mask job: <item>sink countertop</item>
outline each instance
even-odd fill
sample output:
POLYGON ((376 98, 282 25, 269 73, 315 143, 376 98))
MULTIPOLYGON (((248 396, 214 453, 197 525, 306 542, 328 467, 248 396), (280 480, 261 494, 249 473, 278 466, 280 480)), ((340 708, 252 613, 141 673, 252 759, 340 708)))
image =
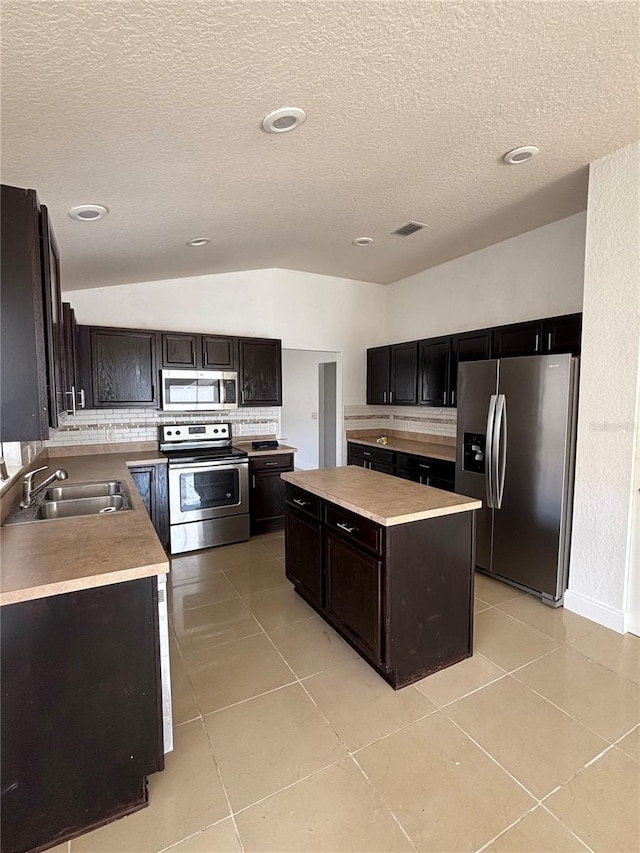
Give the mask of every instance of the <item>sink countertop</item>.
POLYGON ((389 475, 356 466, 348 466, 339 468, 289 472, 280 474, 282 479, 321 498, 371 520, 382 526, 392 526, 409 522, 480 509, 483 503, 477 499, 418 484, 389 475))
POLYGON ((116 453, 87 456, 69 456, 49 460, 50 468, 62 467, 70 474, 64 485, 102 480, 123 480, 128 486, 133 510, 98 516, 86 516, 3 526, 1 530, 2 542, 2 564, 0 574, 0 606, 162 574, 169 572, 169 562, 142 501, 128 472, 128 466, 159 463, 167 460, 158 451, 142 452, 116 453))
POLYGON ((383 449, 452 462, 456 462, 456 447, 452 445, 391 437, 389 437, 387 444, 382 444, 378 442, 373 438, 352 438, 348 437, 347 441, 353 443, 360 444, 383 449))

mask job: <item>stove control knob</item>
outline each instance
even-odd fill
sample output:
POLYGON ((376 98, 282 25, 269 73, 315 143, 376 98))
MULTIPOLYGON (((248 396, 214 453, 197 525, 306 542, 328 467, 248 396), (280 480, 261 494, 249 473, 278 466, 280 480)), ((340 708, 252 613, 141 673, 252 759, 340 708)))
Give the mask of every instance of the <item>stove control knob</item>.
POLYGON ((172 435, 172 431, 168 430, 167 432, 166 430, 166 435, 172 435))
POLYGON ((213 433, 216 434, 220 431, 216 428, 214 428, 213 433))
POLYGON ((176 430, 176 434, 175 432, 176 435, 180 435, 180 430, 176 430))

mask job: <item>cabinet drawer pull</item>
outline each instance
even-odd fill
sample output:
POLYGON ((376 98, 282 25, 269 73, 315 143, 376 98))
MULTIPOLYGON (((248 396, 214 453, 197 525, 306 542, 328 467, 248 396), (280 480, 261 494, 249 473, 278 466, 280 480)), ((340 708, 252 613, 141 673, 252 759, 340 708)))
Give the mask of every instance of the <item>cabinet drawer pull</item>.
POLYGON ((280 463, 278 462, 265 462, 264 465, 266 467, 275 467, 279 466, 280 463))
POLYGON ((79 407, 83 409, 85 408, 85 392, 84 387, 82 390, 81 388, 79 392, 80 396, 79 407))
POLYGON ((297 498, 293 498, 293 503, 297 504, 299 506, 303 507, 308 505, 311 503, 308 501, 297 498))
POLYGON ((350 534, 354 533, 357 529, 355 526, 349 526, 348 524, 344 523, 337 523, 337 527, 341 529, 350 534))
POLYGON ((424 464, 420 464, 419 467, 425 469, 430 470, 431 466, 429 465, 424 464))
POLYGON ((552 344, 552 334, 550 331, 548 334, 547 349, 550 350, 551 350, 552 344))
POLYGON ((371 456, 372 454, 371 452, 363 451, 363 455, 366 456, 371 456))
POLYGON ((539 333, 536 333, 535 338, 535 351, 536 353, 539 351, 539 347, 540 339, 539 333))
POLYGON ((383 403, 386 403, 387 401, 387 393, 385 390, 383 393, 383 403))
POLYGON ((256 489, 256 479, 255 475, 256 474, 252 475, 252 488, 256 489))

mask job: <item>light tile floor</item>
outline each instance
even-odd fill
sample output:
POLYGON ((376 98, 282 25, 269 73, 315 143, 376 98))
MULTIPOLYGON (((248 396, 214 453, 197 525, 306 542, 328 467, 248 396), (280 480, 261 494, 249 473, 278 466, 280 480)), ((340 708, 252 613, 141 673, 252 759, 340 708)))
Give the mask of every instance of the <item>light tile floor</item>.
POLYGON ((284 574, 282 534, 272 534, 239 544, 174 559, 170 578, 171 648, 176 751, 167 757, 166 771, 150 777, 150 807, 56 849, 56 853, 155 853, 169 849, 178 853, 219 853, 223 851, 386 851, 492 851, 499 853, 590 850, 611 853, 640 850, 640 638, 618 635, 562 609, 552 610, 513 588, 479 575, 476 581, 475 655, 471 658, 396 693, 294 593, 284 574))

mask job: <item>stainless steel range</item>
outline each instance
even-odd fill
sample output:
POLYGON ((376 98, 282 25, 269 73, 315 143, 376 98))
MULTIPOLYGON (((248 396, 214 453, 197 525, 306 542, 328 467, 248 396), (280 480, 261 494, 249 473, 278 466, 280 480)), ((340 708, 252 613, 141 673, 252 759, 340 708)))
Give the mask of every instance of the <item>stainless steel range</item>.
POLYGON ((180 424, 162 427, 160 448, 168 457, 170 542, 171 555, 246 540, 249 536, 249 490, 248 457, 245 452, 232 447, 230 423, 212 424, 180 424))

